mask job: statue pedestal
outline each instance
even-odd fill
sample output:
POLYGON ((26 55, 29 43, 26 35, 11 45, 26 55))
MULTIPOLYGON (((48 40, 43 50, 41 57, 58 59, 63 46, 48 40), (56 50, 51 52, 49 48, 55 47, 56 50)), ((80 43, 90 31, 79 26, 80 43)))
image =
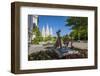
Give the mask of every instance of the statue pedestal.
POLYGON ((68 48, 59 48, 55 49, 55 52, 58 54, 59 58, 63 57, 65 53, 68 53, 70 51, 74 51, 72 49, 68 48))

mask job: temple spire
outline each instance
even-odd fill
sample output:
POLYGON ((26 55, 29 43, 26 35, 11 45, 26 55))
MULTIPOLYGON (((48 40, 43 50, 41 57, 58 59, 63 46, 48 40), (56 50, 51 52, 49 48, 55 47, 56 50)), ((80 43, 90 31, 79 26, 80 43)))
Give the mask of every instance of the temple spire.
POLYGON ((51 26, 50 28, 50 36, 54 35, 53 34, 53 31, 51 26))
POLYGON ((46 27, 46 31, 45 34, 46 32, 46 36, 47 38, 50 34, 49 27, 47 23, 46 27))
POLYGON ((48 23, 45 28, 43 25, 42 32, 42 37, 45 37, 43 38, 50 36, 54 35, 53 34, 53 32, 52 27, 49 27, 48 23))
POLYGON ((42 37, 46 38, 45 37, 45 29, 43 25, 42 32, 42 37))

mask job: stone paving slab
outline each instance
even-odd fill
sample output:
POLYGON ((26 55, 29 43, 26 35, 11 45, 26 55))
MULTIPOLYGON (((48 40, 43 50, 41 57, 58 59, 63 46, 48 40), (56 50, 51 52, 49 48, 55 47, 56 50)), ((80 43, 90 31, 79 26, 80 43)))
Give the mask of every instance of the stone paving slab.
MULTIPOLYGON (((28 53, 29 54, 36 52, 38 52, 42 50, 43 51, 48 50, 46 48, 47 46, 52 47, 54 46, 52 45, 53 46, 46 45, 48 46, 38 45, 30 45, 28 53)), ((87 49, 88 48, 88 44, 83 42, 73 42, 73 46, 77 48, 83 49, 87 49)), ((69 45, 70 47, 70 42, 69 45)))

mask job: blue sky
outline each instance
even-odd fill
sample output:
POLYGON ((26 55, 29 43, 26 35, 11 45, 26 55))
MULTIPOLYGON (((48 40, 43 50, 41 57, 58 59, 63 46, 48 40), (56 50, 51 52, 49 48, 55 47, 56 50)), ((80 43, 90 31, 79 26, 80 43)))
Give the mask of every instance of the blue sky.
POLYGON ((52 27, 53 31, 53 36, 56 36, 56 32, 59 30, 61 30, 61 34, 60 32, 61 36, 63 36, 71 32, 71 31, 70 27, 66 26, 65 25, 65 20, 69 17, 65 16, 39 16, 39 28, 41 32, 44 25, 45 28, 48 23, 49 27, 52 27))

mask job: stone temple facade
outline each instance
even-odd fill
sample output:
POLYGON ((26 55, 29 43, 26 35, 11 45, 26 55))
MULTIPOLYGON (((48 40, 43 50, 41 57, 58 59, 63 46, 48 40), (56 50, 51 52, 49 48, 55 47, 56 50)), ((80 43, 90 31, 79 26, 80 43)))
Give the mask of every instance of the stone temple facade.
POLYGON ((50 28, 48 24, 44 27, 43 25, 42 32, 42 37, 44 38, 50 36, 54 35, 53 34, 53 30, 51 26, 50 28))

